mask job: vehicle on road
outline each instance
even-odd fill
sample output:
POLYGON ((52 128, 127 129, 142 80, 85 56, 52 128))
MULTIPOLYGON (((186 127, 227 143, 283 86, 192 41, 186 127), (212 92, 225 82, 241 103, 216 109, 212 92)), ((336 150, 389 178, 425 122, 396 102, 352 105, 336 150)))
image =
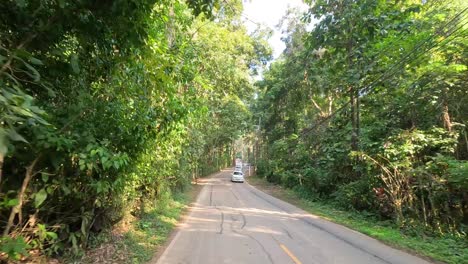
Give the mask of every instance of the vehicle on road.
POLYGON ((242 165, 238 164, 240 165, 236 165, 234 170, 237 171, 242 171, 242 165))
POLYGON ((234 182, 244 182, 244 174, 240 171, 234 171, 231 176, 231 181, 234 182))

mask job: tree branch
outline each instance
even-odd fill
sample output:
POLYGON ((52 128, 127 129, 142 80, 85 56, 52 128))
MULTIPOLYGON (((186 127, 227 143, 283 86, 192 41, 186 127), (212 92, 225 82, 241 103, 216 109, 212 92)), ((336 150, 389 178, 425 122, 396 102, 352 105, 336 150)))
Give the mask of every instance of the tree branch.
POLYGON ((22 184, 20 191, 18 194, 17 198, 18 200, 18 204, 12 208, 8 221, 3 233, 3 236, 7 236, 9 233, 13 225, 16 215, 20 213, 21 212, 24 198, 24 195, 32 178, 37 174, 37 172, 33 172, 34 168, 41 156, 42 155, 38 155, 28 167, 27 166, 25 177, 22 184))

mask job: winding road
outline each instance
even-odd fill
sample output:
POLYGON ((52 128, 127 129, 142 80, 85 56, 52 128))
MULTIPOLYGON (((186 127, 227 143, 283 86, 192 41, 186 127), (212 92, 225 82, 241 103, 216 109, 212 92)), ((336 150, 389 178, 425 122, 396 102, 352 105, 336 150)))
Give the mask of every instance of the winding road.
POLYGON ((199 182, 204 185, 196 201, 190 209, 186 218, 180 225, 177 232, 168 246, 156 262, 158 264, 188 264, 253 263, 258 264, 265 263, 284 264, 315 263, 319 264, 336 263, 355 263, 359 264, 374 263, 392 264, 401 263, 419 264, 429 262, 385 245, 374 239, 342 226, 330 222, 308 213, 290 204, 275 198, 258 190, 246 183, 230 183, 231 170, 224 170, 199 182))

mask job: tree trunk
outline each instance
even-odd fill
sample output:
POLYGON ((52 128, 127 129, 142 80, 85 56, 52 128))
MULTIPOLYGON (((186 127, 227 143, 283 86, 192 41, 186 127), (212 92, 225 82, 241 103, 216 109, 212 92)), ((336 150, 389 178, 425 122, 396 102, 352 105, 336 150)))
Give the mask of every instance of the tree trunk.
MULTIPOLYGON (((359 138, 359 100, 359 89, 355 86, 356 81, 352 81, 349 88, 351 108, 352 135, 351 136, 351 148, 354 152, 359 150, 358 146, 359 146, 358 142, 359 138)), ((354 69, 354 62, 352 57, 354 44, 353 37, 353 24, 351 24, 348 34, 347 48, 348 72, 350 69, 354 69)), ((352 79, 354 78, 349 78, 352 79)))
POLYGON ((447 131, 451 132, 452 130, 452 126, 449 113, 449 108, 446 100, 444 100, 443 107, 442 112, 443 110, 443 122, 444 126, 447 130, 447 131))
MULTIPOLYGON (((16 215, 20 215, 21 217, 21 213, 24 197, 24 195, 28 187, 29 183, 36 173, 34 172, 33 171, 36 164, 40 157, 39 155, 31 164, 27 167, 25 177, 22 184, 20 191, 18 194, 17 198, 18 200, 18 204, 12 208, 8 221, 3 233, 3 236, 7 236, 9 234, 10 230, 13 226, 16 215)), ((20 216, 19 222, 21 222, 21 218, 20 216)))
POLYGON ((4 154, 1 154, 0 152, 0 187, 1 189, 2 180, 3 172, 2 168, 3 169, 4 158, 4 154))
POLYGON ((466 151, 467 156, 468 154, 468 138, 467 133, 468 135, 468 129, 465 128, 464 132, 464 136, 466 151))
POLYGON ((235 166, 236 162, 236 153, 235 144, 234 140, 231 144, 232 152, 232 166, 235 166))
POLYGON ((359 151, 360 132, 360 102, 359 93, 359 89, 356 89, 355 93, 356 107, 356 112, 355 110, 356 117, 355 115, 356 121, 356 129, 357 143, 357 147, 359 151))
POLYGON ((326 118, 327 115, 318 104, 311 96, 310 100, 311 98, 312 103, 317 110, 319 111, 320 115, 322 118, 326 118))
POLYGON ((358 127, 358 123, 357 114, 358 110, 355 89, 351 88, 350 91, 351 111, 352 134, 351 137, 351 149, 354 151, 358 151, 358 133, 359 135, 358 127))
POLYGON ((327 116, 330 116, 332 114, 333 110, 333 101, 334 101, 332 96, 330 96, 332 95, 328 96, 329 104, 328 108, 328 112, 327 116))

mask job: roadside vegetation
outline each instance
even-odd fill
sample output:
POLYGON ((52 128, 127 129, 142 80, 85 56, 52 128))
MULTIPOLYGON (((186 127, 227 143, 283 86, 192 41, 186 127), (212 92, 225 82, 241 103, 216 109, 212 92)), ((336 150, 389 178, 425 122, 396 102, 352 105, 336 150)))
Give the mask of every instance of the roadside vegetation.
MULTIPOLYGON (((149 259, 153 249, 163 242, 184 204, 175 194, 182 192, 194 180, 231 164, 240 153, 235 142, 244 135, 245 159, 256 165, 258 174, 269 181, 307 194, 307 199, 333 205, 339 212, 351 212, 387 223, 396 233, 384 232, 382 236, 400 238, 397 233, 410 240, 433 239, 455 249, 465 240, 468 221, 468 46, 467 35, 468 9, 466 1, 340 1, 305 1, 311 6, 305 15, 291 9, 282 23, 286 48, 281 57, 264 70, 264 66, 271 60, 271 50, 266 41, 272 32, 261 28, 249 34, 242 24, 242 0, 121 0, 105 1, 83 0, 0 0, 0 233, 0 261, 30 261, 51 258, 82 259, 85 251, 98 248, 112 238, 112 231, 127 222, 128 231, 113 247, 123 247, 131 261, 141 262, 149 259), (261 71, 264 77, 254 85, 252 76, 261 71)), ((424 248, 422 253, 431 256, 432 249, 424 248)))
POLYGON ((179 221, 182 213, 186 212, 188 204, 195 199, 201 186, 193 185, 184 191, 163 197, 159 197, 158 202, 153 208, 138 216, 127 215, 117 224, 113 226, 111 230, 108 230, 92 237, 90 244, 83 257, 78 257, 71 255, 67 256, 66 262, 78 261, 82 263, 146 263, 155 257, 155 253, 160 254, 169 236, 179 221))
POLYGON ((373 212, 345 209, 337 205, 334 201, 318 199, 314 194, 300 188, 284 188, 279 185, 268 182, 265 178, 255 176, 247 178, 249 183, 261 190, 271 195, 295 205, 304 210, 328 220, 345 226, 379 240, 395 248, 400 249, 433 261, 456 264, 461 263, 465 263, 468 258, 468 243, 465 238, 453 235, 434 236, 433 234, 425 235, 424 230, 408 229, 402 229, 391 220, 379 218, 373 212))
POLYGON ((251 136, 256 154, 257 174, 270 182, 298 191, 307 199, 306 208, 387 242, 414 249, 422 254, 453 263, 466 263, 468 212, 468 56, 468 6, 466 1, 396 1, 310 1, 310 9, 305 15, 291 10, 282 23, 287 32, 286 49, 264 74, 263 80, 257 82, 258 99, 253 109, 253 118, 260 128, 251 136))
POLYGON ((254 91, 250 76, 270 58, 270 50, 260 32, 249 35, 240 22, 241 1, 224 1, 224 7, 217 1, 140 0, 136 1, 121 1, 28 0, 24 1, 0 1, 0 226, 2 234, 0 241, 0 261, 35 261, 48 257, 74 256, 79 259, 97 241, 99 236, 129 218, 139 219, 125 238, 132 259, 146 260, 155 246, 160 244, 181 207, 171 196, 187 187, 191 181, 231 164, 234 151, 233 141, 249 129, 250 112, 247 106, 254 91), (164 202, 172 203, 169 207, 160 206, 164 202))

